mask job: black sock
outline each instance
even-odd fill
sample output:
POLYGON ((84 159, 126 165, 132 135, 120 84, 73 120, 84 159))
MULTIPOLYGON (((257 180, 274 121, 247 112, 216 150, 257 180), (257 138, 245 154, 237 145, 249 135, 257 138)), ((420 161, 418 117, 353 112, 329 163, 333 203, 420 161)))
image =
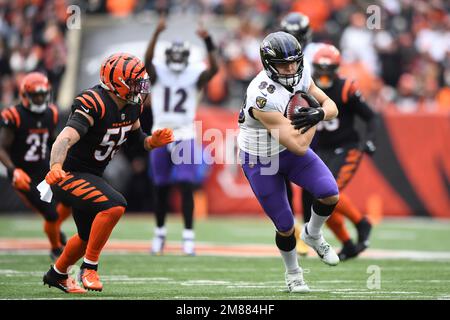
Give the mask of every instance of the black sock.
POLYGON ((188 183, 181 183, 180 188, 182 196, 182 212, 184 220, 184 225, 185 229, 193 229, 193 217, 194 205, 193 188, 192 184, 188 183))
POLYGON ((331 215, 335 208, 337 204, 337 203, 330 205, 324 204, 321 202, 317 200, 314 200, 313 207, 314 212, 318 215, 321 216, 326 217, 331 215))
POLYGON ((168 210, 169 210, 168 205, 168 199, 170 191, 170 186, 156 186, 155 189, 155 211, 156 221, 157 227, 162 228, 165 224, 165 220, 168 210))
POLYGON ((63 280, 68 278, 68 274, 61 274, 55 271, 54 266, 52 266, 48 272, 47 274, 52 277, 58 280, 63 280))
POLYGON ((87 263, 83 261, 82 265, 81 265, 80 269, 88 269, 97 271, 98 265, 95 265, 87 263))
POLYGON ((294 232, 289 236, 286 237, 281 235, 277 232, 276 231, 276 236, 275 238, 276 244, 278 248, 279 249, 287 252, 293 250, 296 246, 296 240, 294 232))

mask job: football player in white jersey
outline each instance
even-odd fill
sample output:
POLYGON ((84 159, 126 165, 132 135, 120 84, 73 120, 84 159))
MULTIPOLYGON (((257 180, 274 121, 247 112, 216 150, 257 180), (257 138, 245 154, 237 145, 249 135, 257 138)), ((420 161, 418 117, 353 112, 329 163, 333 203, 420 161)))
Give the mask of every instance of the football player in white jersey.
MULTIPOLYGON (((357 256, 363 250, 368 246, 368 238, 372 227, 368 219, 352 204, 350 199, 342 190, 344 186, 340 186, 341 200, 336 209, 339 213, 332 216, 327 222, 328 226, 343 245, 339 255, 341 261, 357 256), (342 215, 348 218, 354 225, 357 231, 359 241, 355 244, 351 238, 342 215)), ((304 14, 297 12, 292 12, 285 16, 281 21, 280 26, 282 30, 291 34, 299 41, 303 49, 306 63, 310 68, 313 78, 315 77, 318 86, 325 91, 329 90, 335 83, 326 80, 333 78, 327 76, 327 72, 319 70, 314 71, 314 62, 318 60, 317 53, 329 46, 324 43, 312 42, 312 31, 310 27, 309 18, 304 14), (324 81, 319 80, 324 79, 324 81)), ((303 189, 302 194, 303 217, 305 222, 309 221, 311 204, 314 199, 312 195, 303 189)), ((333 100, 341 102, 341 98, 345 92, 327 93, 333 100)), ((307 252, 301 241, 297 241, 297 250, 299 254, 306 256, 307 252)), ((292 193, 290 183, 287 184, 289 201, 292 203, 292 193)), ((365 147, 361 150, 369 154, 373 153, 370 147, 365 147)), ((319 141, 316 136, 312 144, 314 149, 316 145, 319 141)), ((298 224, 296 224, 296 237, 300 236, 298 224)), ((325 65, 333 63, 329 61, 325 61, 325 65)), ((331 72, 333 76, 337 76, 337 72, 331 72)), ((334 160, 338 161, 339 157, 337 154, 334 160)), ((336 149, 341 145, 335 145, 336 149)))
MULTIPOLYGON (((313 53, 316 51, 317 43, 311 43, 312 39, 312 31, 310 27, 310 22, 307 16, 298 12, 292 12, 283 17, 280 23, 281 30, 294 36, 299 42, 302 48, 302 51, 304 55, 304 67, 309 68, 311 73, 313 53)), ((301 223, 296 222, 295 225, 295 233, 297 241, 297 246, 296 248, 299 255, 306 256, 308 253, 308 248, 304 242, 300 239, 301 231, 301 223)), ((292 209, 293 197, 293 193, 290 181, 286 179, 286 183, 288 199, 292 209)), ((305 218, 305 212, 304 214, 304 221, 309 220, 305 218)), ((295 211, 294 214, 295 219, 295 211)))
POLYGON ((202 63, 194 64, 189 63, 190 48, 187 42, 173 41, 165 51, 166 62, 162 63, 153 62, 154 51, 159 35, 166 27, 165 17, 161 17, 146 52, 145 59, 146 66, 153 89, 152 94, 153 130, 164 127, 173 129, 175 142, 157 152, 152 152, 150 159, 155 189, 155 205, 156 227, 151 252, 155 254, 162 254, 164 247, 167 231, 165 225, 165 219, 168 209, 168 199, 171 187, 176 184, 181 192, 184 227, 182 235, 184 253, 188 255, 195 255, 193 222, 194 200, 193 194, 194 186, 197 180, 197 166, 194 162, 195 150, 195 134, 194 121, 200 91, 218 71, 218 66, 215 56, 215 47, 210 35, 201 25, 197 32, 198 36, 204 40, 208 56, 209 68, 202 63), (176 165, 173 159, 178 158, 176 165), (181 156, 182 162, 178 163, 181 156))
POLYGON ((296 249, 296 239, 294 235, 294 218, 287 199, 285 178, 311 192, 315 198, 310 221, 304 225, 302 232, 302 240, 316 251, 324 263, 336 266, 339 262, 339 258, 330 245, 325 241, 321 230, 323 225, 333 211, 339 197, 338 187, 332 174, 323 162, 309 147, 318 123, 323 120, 327 121, 336 117, 338 112, 336 105, 326 94, 315 85, 307 68, 303 69, 303 55, 300 44, 294 36, 284 32, 276 32, 268 35, 263 41, 260 47, 260 54, 264 69, 253 79, 248 88, 244 104, 239 115, 239 129, 238 142, 242 167, 255 195, 265 212, 271 219, 276 228, 275 241, 286 267, 285 279, 289 292, 310 292, 303 278, 303 272, 298 263, 296 249), (292 122, 286 116, 288 107, 299 93, 307 101, 310 107, 302 107, 292 115, 292 122), (297 131, 293 125, 302 128, 297 131))

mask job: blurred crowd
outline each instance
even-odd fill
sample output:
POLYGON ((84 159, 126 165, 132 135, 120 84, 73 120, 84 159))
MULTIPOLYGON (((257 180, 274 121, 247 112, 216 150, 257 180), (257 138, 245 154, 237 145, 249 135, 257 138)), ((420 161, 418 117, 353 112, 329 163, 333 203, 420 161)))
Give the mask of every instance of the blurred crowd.
POLYGON ((64 73, 67 57, 67 49, 64 34, 66 30, 66 0, 54 0, 50 1, 42 0, 0 0, 0 107, 4 107, 16 102, 19 84, 24 75, 29 72, 38 70, 47 74, 53 86, 54 99, 56 99, 61 79, 64 73))
POLYGON ((290 11, 302 12, 310 18, 310 24, 313 31, 313 42, 325 42, 334 44, 341 49, 343 60, 341 74, 357 79, 367 99, 378 109, 394 107, 406 112, 425 110, 431 111, 450 108, 450 2, 442 0, 234 0, 32 0, 0 0, 0 106, 9 105, 17 95, 17 84, 26 72, 40 70, 47 73, 57 94, 67 59, 67 50, 64 37, 67 4, 78 4, 88 14, 109 14, 115 16, 126 16, 152 11, 168 14, 185 13, 201 14, 210 18, 221 17, 227 31, 222 39, 215 39, 219 46, 222 64, 221 70, 208 87, 207 98, 211 104, 228 104, 230 99, 241 99, 247 83, 261 70, 259 55, 259 44, 267 33, 278 29, 281 18, 290 11))

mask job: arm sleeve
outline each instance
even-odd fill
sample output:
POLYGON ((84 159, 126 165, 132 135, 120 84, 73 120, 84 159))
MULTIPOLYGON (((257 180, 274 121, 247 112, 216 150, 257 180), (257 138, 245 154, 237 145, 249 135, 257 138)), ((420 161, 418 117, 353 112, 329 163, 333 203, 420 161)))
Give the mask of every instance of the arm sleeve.
POLYGON ((148 135, 144 133, 141 127, 138 128, 138 129, 130 131, 129 135, 128 136, 128 143, 133 146, 137 145, 138 146, 143 146, 145 140, 148 136, 148 135))
POLYGON ((90 124, 88 119, 84 116, 78 112, 73 111, 69 117, 69 118, 66 125, 67 126, 71 127, 77 131, 80 136, 81 137, 85 135, 88 131, 90 127, 90 124))

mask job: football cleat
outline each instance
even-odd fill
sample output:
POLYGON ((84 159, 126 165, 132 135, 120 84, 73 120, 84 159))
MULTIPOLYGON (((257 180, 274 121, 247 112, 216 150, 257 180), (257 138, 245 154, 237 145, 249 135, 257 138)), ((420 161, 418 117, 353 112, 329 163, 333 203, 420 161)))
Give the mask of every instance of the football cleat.
POLYGON ((160 227, 162 228, 155 228, 155 235, 152 241, 151 250, 151 254, 156 255, 162 255, 163 253, 164 248, 165 244, 167 231, 166 231, 165 227, 160 227))
POLYGON ((307 222, 303 228, 301 236, 302 239, 306 244, 314 249, 324 263, 333 266, 337 265, 339 262, 339 258, 330 244, 327 243, 322 234, 320 234, 317 238, 310 235, 307 230, 307 222))
POLYGON ((360 222, 356 224, 357 233, 358 235, 358 241, 357 245, 358 249, 360 252, 366 249, 369 245, 369 238, 372 227, 371 223, 370 223, 366 217, 364 217, 360 222))
POLYGON ((63 251, 63 248, 61 247, 59 248, 51 249, 50 254, 50 258, 54 261, 56 261, 61 255, 63 251))
POLYGON ((182 234, 183 242, 183 251, 185 255, 194 256, 195 254, 195 241, 194 243, 195 236, 194 231, 189 229, 185 229, 182 234))
POLYGON ((50 289, 50 287, 54 287, 59 289, 66 293, 86 293, 87 291, 81 287, 80 287, 76 281, 76 280, 69 276, 65 279, 58 279, 52 275, 52 271, 54 272, 53 270, 49 270, 43 277, 43 281, 44 285, 48 285, 50 289))
POLYGON ((342 249, 339 253, 338 256, 340 261, 344 261, 357 256, 360 252, 353 242, 352 240, 349 240, 345 242, 342 249))
POLYGON ((151 253, 154 255, 162 255, 165 243, 165 237, 163 236, 157 236, 153 238, 152 242, 152 246, 151 253))
POLYGON ((103 285, 96 270, 91 269, 87 269, 83 268, 85 269, 80 269, 79 280, 83 285, 84 288, 88 290, 97 291, 102 291, 103 287, 103 285))
POLYGON ((303 240, 302 241, 300 237, 301 235, 301 228, 300 224, 295 224, 294 228, 294 232, 296 240, 296 250, 298 255, 303 256, 307 256, 308 252, 308 247, 303 240))
POLYGON ((290 274, 286 272, 285 274, 285 278, 286 284, 288 288, 288 291, 292 293, 306 293, 310 292, 310 290, 303 278, 303 273, 301 269, 298 273, 290 274))

